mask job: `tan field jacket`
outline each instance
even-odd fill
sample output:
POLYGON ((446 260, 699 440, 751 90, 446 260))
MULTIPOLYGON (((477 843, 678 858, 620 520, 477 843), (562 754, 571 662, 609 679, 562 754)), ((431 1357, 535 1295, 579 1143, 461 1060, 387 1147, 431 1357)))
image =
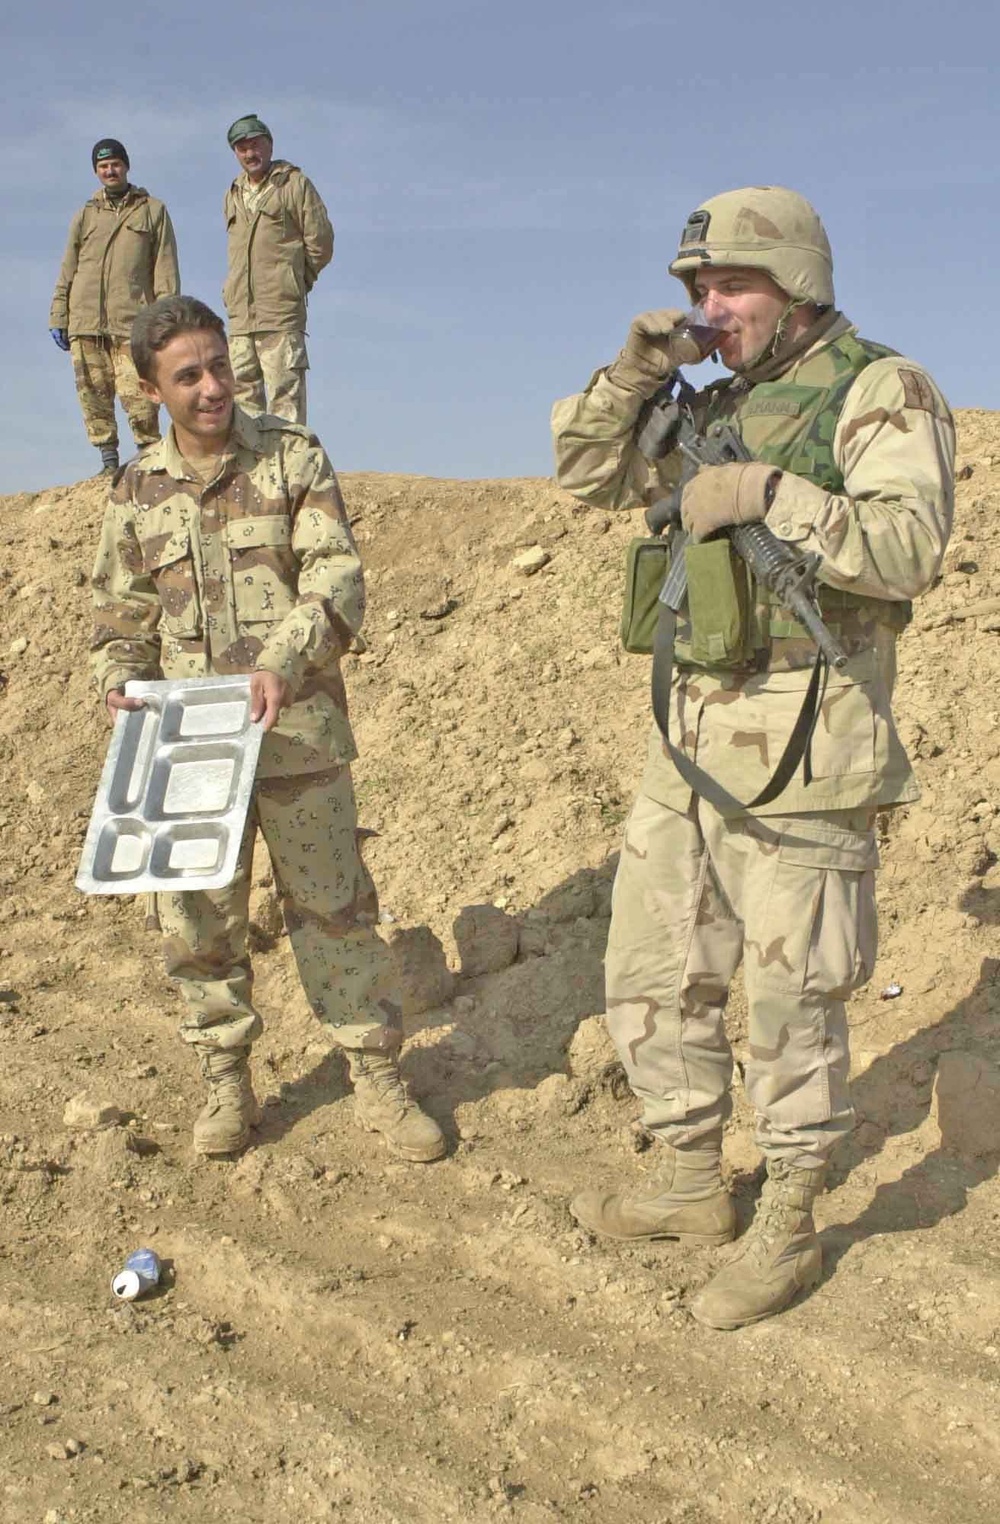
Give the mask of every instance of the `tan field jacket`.
POLYGON ((180 286, 175 234, 166 207, 142 188, 131 186, 117 204, 100 189, 74 217, 50 310, 49 327, 67 329, 70 337, 93 336, 128 338, 137 310, 162 297, 179 294, 180 286))
POLYGON ((245 176, 241 175, 230 186, 223 203, 228 242, 228 272, 223 291, 231 335, 306 329, 307 296, 318 276, 333 257, 334 232, 324 205, 311 181, 294 165, 279 159, 272 166, 263 191, 252 213, 248 213, 244 197, 245 176))

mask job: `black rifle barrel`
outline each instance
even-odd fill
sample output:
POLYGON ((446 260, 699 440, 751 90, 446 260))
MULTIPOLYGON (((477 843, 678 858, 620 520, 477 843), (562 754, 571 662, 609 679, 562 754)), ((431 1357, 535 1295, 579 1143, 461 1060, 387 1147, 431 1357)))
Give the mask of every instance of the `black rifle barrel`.
MULTIPOLYGON (((687 583, 684 549, 688 539, 680 527, 680 500, 684 487, 702 465, 718 465, 753 460, 740 435, 729 425, 720 422, 712 425, 704 437, 698 435, 690 416, 674 402, 664 406, 654 406, 639 439, 640 449, 645 441, 651 448, 642 452, 652 459, 661 458, 672 447, 678 448, 686 459, 679 483, 669 497, 655 501, 644 515, 651 532, 658 535, 671 523, 676 527, 671 566, 660 594, 660 601, 678 613, 683 605, 687 583)), ((848 661, 847 654, 824 622, 814 593, 818 556, 793 550, 762 522, 728 527, 725 532, 753 574, 802 624, 820 651, 835 669, 842 669, 848 661)))
POLYGON ((768 587, 804 626, 815 644, 834 668, 840 671, 847 663, 848 655, 823 620, 812 591, 815 571, 815 558, 796 554, 761 522, 732 527, 728 532, 735 548, 759 582, 768 587))

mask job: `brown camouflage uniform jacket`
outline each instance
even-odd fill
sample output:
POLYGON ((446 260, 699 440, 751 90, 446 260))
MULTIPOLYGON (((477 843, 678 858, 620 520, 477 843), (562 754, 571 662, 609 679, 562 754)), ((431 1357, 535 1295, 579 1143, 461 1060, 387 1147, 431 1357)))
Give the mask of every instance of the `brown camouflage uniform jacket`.
POLYGON ((334 470, 317 439, 305 428, 270 416, 252 417, 236 407, 230 446, 211 485, 198 480, 179 452, 173 431, 128 464, 111 490, 93 574, 95 621, 92 648, 95 677, 102 697, 129 679, 180 678, 271 671, 289 682, 293 701, 263 741, 257 776, 268 777, 310 773, 348 762, 356 756, 339 659, 363 621, 365 600, 362 570, 334 470))
MULTIPOLYGON (((766 521, 777 536, 821 557, 820 579, 831 587, 890 602, 911 599, 929 588, 939 571, 951 530, 954 489, 955 430, 947 403, 927 373, 911 360, 894 355, 869 364, 852 384, 840 413, 833 441, 834 458, 844 480, 844 493, 833 493, 787 471, 781 479, 766 521)), ((917 785, 893 723, 890 700, 895 675, 895 635, 881 623, 874 629, 871 648, 851 658, 842 672, 831 672, 811 746, 812 782, 805 784, 802 766, 784 791, 758 813, 779 814, 859 808, 905 802, 918 796, 917 785)), ((769 781, 798 715, 810 674, 805 670, 757 673, 675 672, 671 695, 671 733, 690 757, 737 799, 751 800, 769 781)), ((556 402, 552 417, 558 484, 583 500, 606 509, 645 506, 672 489, 679 475, 675 454, 651 466, 639 452, 634 437, 643 399, 598 371, 585 392, 556 402)), ((684 812, 692 793, 666 754, 655 726, 641 789, 652 798, 684 812)), ((855 329, 842 317, 781 378, 794 382, 796 370, 837 336, 855 329)))
POLYGON ((50 310, 49 327, 67 329, 70 337, 89 336, 127 338, 138 309, 163 297, 177 295, 180 289, 177 252, 173 227, 165 206, 142 188, 131 186, 118 202, 101 188, 73 218, 50 310))

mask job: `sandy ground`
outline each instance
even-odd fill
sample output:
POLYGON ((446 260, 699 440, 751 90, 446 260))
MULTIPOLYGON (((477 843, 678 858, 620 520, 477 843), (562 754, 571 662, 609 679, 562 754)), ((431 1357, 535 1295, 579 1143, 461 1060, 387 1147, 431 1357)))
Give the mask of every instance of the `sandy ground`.
MULTIPOLYGON (((685 1303, 718 1263, 719 1251, 596 1243, 572 1224, 565 1201, 583 1182, 640 1178, 655 1158, 616 1073, 602 1021, 601 963, 617 839, 641 765, 648 721, 646 660, 621 654, 616 633, 624 548, 641 517, 586 512, 546 481, 452 482, 364 474, 344 483, 372 589, 367 651, 346 664, 362 759, 355 774, 388 936, 442 983, 436 1006, 409 1016, 404 1068, 450 1137, 450 1157, 433 1167, 403 1166, 354 1124, 341 1058, 304 1006, 261 859, 255 896, 258 996, 268 1024, 254 1061, 267 1116, 257 1146, 236 1162, 196 1161, 189 1140, 202 1082, 174 1034, 177 1008, 136 901, 81 897, 72 880, 108 735, 85 674, 89 567, 104 494, 98 481, 2 501, 0 519, 0 1521, 355 1520, 370 1524, 591 1519, 660 1524, 962 1524, 1000 1516, 1000 1187, 1000 1035, 999 618, 957 616, 996 591, 1000 572, 1000 418, 976 411, 962 415, 960 513, 943 575, 902 641, 897 711, 925 790, 920 804, 883 820, 882 949, 874 983, 851 1002, 857 1130, 838 1156, 819 1209, 827 1272, 818 1291, 781 1317, 732 1335, 699 1328, 685 1303), (127 1251, 149 1243, 167 1266, 160 1291, 135 1305, 113 1304, 107 1282, 127 1251), (97 1131, 64 1126, 65 1102, 81 1093, 121 1108, 125 1124, 97 1131), (454 924, 464 907, 490 904, 507 913, 470 942, 454 924), (538 544, 550 559, 534 576, 519 574, 514 558, 538 544), (467 971, 477 953, 510 960, 485 975, 467 971)), ((726 1139, 727 1168, 745 1221, 760 1183, 747 1106, 740 1096, 726 1139)), ((737 1053, 745 1037, 738 991, 730 1018, 737 1053)))

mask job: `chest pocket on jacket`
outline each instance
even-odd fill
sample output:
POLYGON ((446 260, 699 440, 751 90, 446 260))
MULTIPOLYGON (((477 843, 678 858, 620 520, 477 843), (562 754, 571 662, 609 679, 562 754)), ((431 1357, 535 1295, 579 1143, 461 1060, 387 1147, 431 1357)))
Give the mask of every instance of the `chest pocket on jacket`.
POLYGON ((270 240, 283 241, 291 232, 288 218, 280 202, 271 195, 259 207, 259 226, 258 231, 270 240))
POLYGON ((241 625, 278 621, 294 607, 297 597, 297 565, 291 544, 292 526, 286 515, 267 515, 229 521, 227 531, 237 620, 241 625))
POLYGON ((150 573, 157 589, 161 606, 161 628, 179 639, 197 638, 202 632, 202 615, 190 536, 187 529, 178 529, 169 534, 152 537, 142 542, 143 568, 150 573))

